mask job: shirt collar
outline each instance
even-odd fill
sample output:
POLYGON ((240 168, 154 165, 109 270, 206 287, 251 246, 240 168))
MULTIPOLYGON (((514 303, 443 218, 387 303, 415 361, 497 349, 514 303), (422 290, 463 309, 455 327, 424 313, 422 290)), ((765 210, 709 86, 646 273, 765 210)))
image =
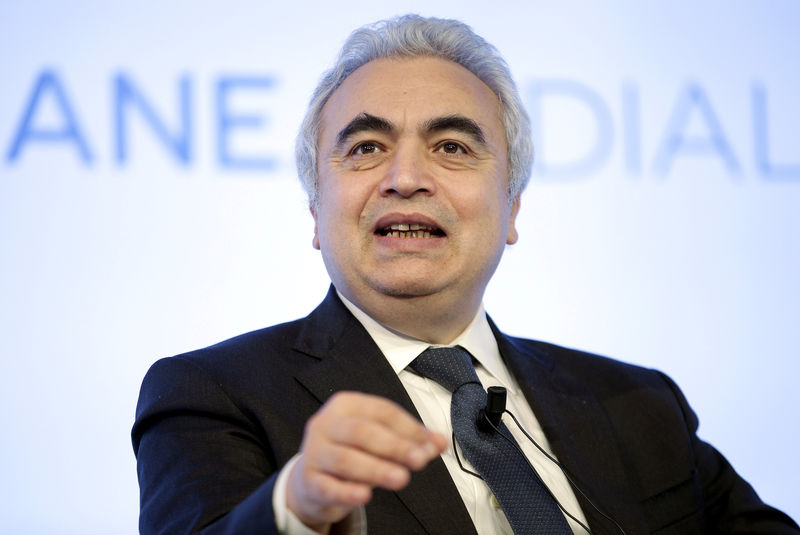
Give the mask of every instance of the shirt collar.
MULTIPOLYGON (((394 331, 379 323, 337 291, 337 294, 343 303, 364 327, 372 338, 396 373, 400 374, 415 358, 432 344, 394 331)), ((458 345, 464 347, 500 384, 508 389, 513 390, 506 367, 502 361, 497 343, 488 321, 483 305, 481 304, 469 325, 448 345, 453 346, 458 345)))

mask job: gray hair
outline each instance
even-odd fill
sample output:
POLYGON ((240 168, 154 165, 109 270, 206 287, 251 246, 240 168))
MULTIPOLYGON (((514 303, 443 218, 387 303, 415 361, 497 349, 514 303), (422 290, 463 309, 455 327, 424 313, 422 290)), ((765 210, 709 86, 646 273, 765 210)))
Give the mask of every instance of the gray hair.
POLYGON ((301 126, 296 142, 295 156, 299 177, 312 205, 318 206, 318 170, 317 165, 318 141, 322 109, 332 94, 354 70, 378 58, 426 56, 441 58, 460 64, 482 81, 497 95, 501 108, 501 119, 505 132, 508 149, 509 182, 508 191, 511 200, 523 190, 529 181, 533 157, 533 148, 530 131, 530 122, 506 63, 495 47, 473 32, 469 26, 456 20, 425 18, 418 15, 406 15, 368 25, 355 30, 346 41, 333 67, 323 75, 311 98, 308 110, 301 126))

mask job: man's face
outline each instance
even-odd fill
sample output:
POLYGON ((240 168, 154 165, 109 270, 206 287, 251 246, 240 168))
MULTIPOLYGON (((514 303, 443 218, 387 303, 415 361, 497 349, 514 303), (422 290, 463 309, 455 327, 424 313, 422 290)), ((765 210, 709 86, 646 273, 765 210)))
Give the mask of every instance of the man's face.
POLYGON ((376 59, 358 69, 335 91, 323 109, 319 142, 319 204, 313 211, 315 222, 314 246, 320 249, 333 283, 346 297, 361 306, 378 296, 420 297, 433 295, 451 297, 464 306, 477 306, 506 246, 517 240, 514 222, 520 199, 508 200, 507 146, 497 97, 485 84, 461 65, 437 58, 376 59))

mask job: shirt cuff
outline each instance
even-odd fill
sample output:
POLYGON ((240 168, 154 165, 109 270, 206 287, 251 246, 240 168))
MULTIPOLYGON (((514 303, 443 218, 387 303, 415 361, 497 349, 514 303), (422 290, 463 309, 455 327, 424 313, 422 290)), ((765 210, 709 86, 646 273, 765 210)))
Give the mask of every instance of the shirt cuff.
MULTIPOLYGON (((272 505, 277 530, 280 535, 319 535, 315 531, 305 526, 287 506, 286 496, 288 483, 288 476, 292 468, 299 460, 300 454, 295 454, 280 471, 273 490, 272 505)), ((331 534, 342 535, 367 535, 367 527, 365 510, 363 506, 357 508, 343 520, 332 527, 331 534)))

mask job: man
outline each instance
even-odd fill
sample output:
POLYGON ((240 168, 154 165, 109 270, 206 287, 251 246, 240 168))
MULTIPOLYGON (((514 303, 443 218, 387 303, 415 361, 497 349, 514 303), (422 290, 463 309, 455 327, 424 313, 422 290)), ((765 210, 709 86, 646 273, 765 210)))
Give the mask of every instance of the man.
POLYGON ((406 16, 355 31, 314 94, 298 140, 298 165, 315 223, 313 245, 320 250, 333 285, 324 302, 305 319, 250 333, 202 350, 158 361, 144 379, 133 434, 141 491, 140 529, 144 533, 362 533, 546 533, 550 529, 521 527, 525 509, 541 519, 540 498, 558 532, 591 533, 799 533, 788 517, 763 504, 718 452, 695 436, 697 420, 676 386, 660 373, 542 343, 507 337, 487 318, 480 302, 506 245, 517 241, 515 220, 532 161, 528 122, 508 70, 496 50, 460 22, 406 16), (542 494, 510 497, 463 438, 456 394, 419 369, 422 354, 451 355, 466 356, 474 384, 506 386, 512 412, 552 460, 538 450, 516 425, 495 429, 523 452, 498 456, 503 469, 525 458, 536 470, 521 475, 542 494), (429 354, 429 346, 457 346, 429 354))

